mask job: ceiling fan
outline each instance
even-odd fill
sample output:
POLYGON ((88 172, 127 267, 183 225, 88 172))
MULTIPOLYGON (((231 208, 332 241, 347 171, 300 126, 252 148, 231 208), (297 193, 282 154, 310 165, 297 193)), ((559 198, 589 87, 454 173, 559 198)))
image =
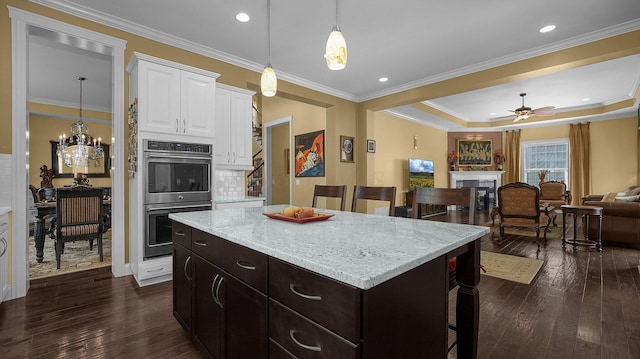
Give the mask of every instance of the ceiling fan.
POLYGON ((555 114, 551 112, 544 112, 556 108, 553 106, 548 106, 535 109, 530 109, 532 108, 524 106, 524 97, 528 94, 524 93, 519 93, 522 98, 522 106, 514 110, 509 110, 510 112, 514 112, 516 116, 513 122, 515 123, 533 116, 551 116, 555 114))

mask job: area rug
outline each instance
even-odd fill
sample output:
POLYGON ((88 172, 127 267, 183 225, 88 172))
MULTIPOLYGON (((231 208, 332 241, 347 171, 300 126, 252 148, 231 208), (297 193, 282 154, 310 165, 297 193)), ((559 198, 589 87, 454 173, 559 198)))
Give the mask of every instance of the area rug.
POLYGON ((71 272, 103 267, 111 265, 111 229, 103 234, 103 262, 100 262, 97 247, 96 241, 94 241, 94 247, 92 251, 89 250, 89 244, 87 240, 82 241, 70 242, 65 243, 64 252, 61 257, 61 262, 60 269, 56 269, 56 264, 54 244, 54 240, 46 236, 44 250, 44 257, 42 263, 37 263, 36 256, 35 243, 32 236, 29 239, 29 278, 32 279, 56 275, 71 272))
POLYGON ((528 258, 485 251, 481 251, 481 263, 485 268, 487 272, 481 271, 481 274, 507 280, 525 284, 530 284, 542 266, 543 262, 542 260, 528 258))

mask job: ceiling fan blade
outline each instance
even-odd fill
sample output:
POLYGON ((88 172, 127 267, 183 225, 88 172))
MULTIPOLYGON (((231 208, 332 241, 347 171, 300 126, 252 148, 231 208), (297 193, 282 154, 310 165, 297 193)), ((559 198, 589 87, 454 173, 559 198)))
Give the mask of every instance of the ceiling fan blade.
POLYGON ((548 106, 544 107, 538 108, 532 110, 532 112, 543 111, 554 109, 555 109, 555 106, 548 106))

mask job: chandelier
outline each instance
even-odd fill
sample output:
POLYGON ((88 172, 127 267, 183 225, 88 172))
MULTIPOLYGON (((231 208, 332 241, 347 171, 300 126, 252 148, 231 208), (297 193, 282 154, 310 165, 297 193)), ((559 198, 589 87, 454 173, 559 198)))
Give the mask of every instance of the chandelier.
POLYGON ((65 133, 59 136, 59 142, 57 148, 57 155, 67 167, 81 167, 88 168, 91 160, 96 161, 96 166, 100 166, 100 160, 104 158, 103 148, 101 142, 101 138, 95 139, 89 135, 88 126, 83 122, 82 113, 82 82, 87 78, 80 76, 77 77, 80 83, 80 94, 79 121, 71 125, 71 134, 67 138, 65 133))

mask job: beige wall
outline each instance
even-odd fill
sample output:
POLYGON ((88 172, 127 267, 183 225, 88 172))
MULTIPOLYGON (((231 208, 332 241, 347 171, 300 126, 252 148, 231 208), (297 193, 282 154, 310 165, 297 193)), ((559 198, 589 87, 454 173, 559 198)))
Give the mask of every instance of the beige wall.
POLYGON ((638 118, 627 118, 615 120, 596 122, 591 123, 590 128, 592 148, 592 193, 600 194, 611 191, 622 191, 629 186, 640 184, 638 176, 638 136, 638 118))
POLYGON ((291 173, 290 175, 291 153, 289 146, 289 124, 272 127, 271 137, 272 141, 271 143, 272 157, 269 162, 272 170, 272 204, 291 204, 289 193, 291 173))

